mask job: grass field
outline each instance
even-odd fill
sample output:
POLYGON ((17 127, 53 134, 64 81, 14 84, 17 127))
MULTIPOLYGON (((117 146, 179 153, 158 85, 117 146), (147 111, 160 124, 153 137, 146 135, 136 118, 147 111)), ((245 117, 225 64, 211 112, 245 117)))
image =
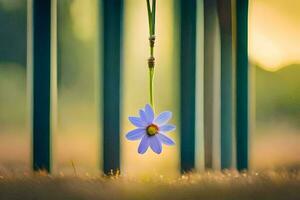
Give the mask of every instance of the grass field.
POLYGON ((234 171, 220 172, 193 173, 184 175, 174 179, 169 179, 159 175, 149 178, 135 178, 123 176, 111 177, 93 176, 63 176, 62 174, 57 176, 50 176, 42 173, 17 175, 5 172, 0 172, 0 199, 7 200, 67 200, 71 199, 78 200, 140 200, 138 199, 147 200, 191 200, 195 199, 204 200, 270 200, 295 200, 300 199, 300 171, 296 170, 292 171, 282 170, 277 171, 273 171, 238 173, 234 171))

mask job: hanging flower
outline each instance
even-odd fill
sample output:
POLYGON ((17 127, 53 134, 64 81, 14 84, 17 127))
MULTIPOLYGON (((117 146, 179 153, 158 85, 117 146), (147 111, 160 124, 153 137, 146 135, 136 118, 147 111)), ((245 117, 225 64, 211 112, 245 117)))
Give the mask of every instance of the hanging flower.
POLYGON ((141 139, 138 149, 138 153, 143 154, 146 152, 149 146, 155 153, 160 154, 162 151, 162 143, 166 145, 175 145, 174 141, 169 138, 169 137, 165 135, 168 132, 174 131, 176 128, 175 126, 167 123, 172 118, 172 112, 168 111, 165 111, 161 113, 155 118, 153 109, 148 103, 143 110, 142 108, 139 112, 139 117, 129 117, 130 122, 137 127, 137 128, 127 133, 126 138, 129 140, 137 140, 141 139))

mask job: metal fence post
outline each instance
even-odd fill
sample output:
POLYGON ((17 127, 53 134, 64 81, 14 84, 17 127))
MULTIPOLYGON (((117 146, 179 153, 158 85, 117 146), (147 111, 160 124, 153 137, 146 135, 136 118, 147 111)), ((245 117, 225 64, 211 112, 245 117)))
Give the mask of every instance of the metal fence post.
POLYGON ((236 51, 236 62, 237 66, 236 71, 236 104, 237 102, 236 111, 236 124, 237 160, 237 170, 244 170, 248 169, 248 145, 249 123, 249 99, 248 66, 248 0, 236 0, 236 28, 237 32, 236 51))
POLYGON ((28 2, 28 12, 33 12, 32 21, 27 23, 31 25, 29 33, 32 33, 32 37, 30 42, 32 42, 32 52, 28 52, 28 54, 32 54, 32 103, 31 107, 33 147, 33 168, 35 171, 40 170, 45 170, 50 172, 51 164, 50 144, 51 126, 51 0, 33 0, 28 2))
POLYGON ((205 168, 207 169, 218 168, 219 163, 220 149, 220 50, 219 27, 217 11, 217 0, 204 0, 204 125, 205 161, 205 168))
POLYGON ((103 57, 103 68, 102 72, 103 86, 102 90, 103 98, 103 170, 104 174, 116 174, 120 168, 120 85, 122 58, 122 40, 123 4, 123 0, 102 0, 101 8, 102 16, 102 39, 100 40, 102 47, 103 57))
POLYGON ((196 113, 195 108, 196 90, 196 48, 196 6, 197 0, 180 0, 180 96, 181 98, 180 103, 181 125, 181 148, 180 152, 181 160, 181 171, 186 172, 191 170, 195 168, 195 121, 196 113))
POLYGON ((232 44, 233 46, 232 15, 232 0, 218 0, 218 14, 220 27, 221 49, 221 169, 228 169, 232 167, 233 161, 233 136, 235 128, 233 127, 234 117, 233 112, 234 100, 233 96, 234 84, 234 76, 233 78, 235 68, 233 60, 233 51, 232 44))

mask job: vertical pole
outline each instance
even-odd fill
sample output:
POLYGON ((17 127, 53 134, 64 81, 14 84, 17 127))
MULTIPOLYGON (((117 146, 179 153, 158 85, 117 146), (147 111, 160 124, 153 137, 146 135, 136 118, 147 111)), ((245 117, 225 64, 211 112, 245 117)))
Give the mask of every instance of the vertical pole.
POLYGON ((205 161, 204 156, 204 103, 204 0, 197 0, 197 9, 196 14, 197 12, 196 39, 196 123, 195 130, 196 128, 195 134, 196 134, 195 138, 196 142, 195 153, 195 163, 197 171, 204 171, 204 165, 205 161))
MULTIPOLYGON (((45 170, 50 172, 50 139, 51 131, 50 108, 51 89, 50 85, 51 75, 51 66, 50 62, 51 58, 51 51, 50 47, 51 39, 51 0, 32 0, 31 4, 33 13, 32 31, 33 35, 32 39, 33 45, 33 61, 32 76, 33 80, 32 89, 32 124, 33 146, 33 170, 45 170)), ((28 10, 31 10, 30 5, 28 10)))
POLYGON ((232 61, 233 57, 233 53, 232 44, 233 40, 232 23, 232 13, 231 11, 232 7, 231 0, 218 0, 218 14, 220 27, 221 49, 221 169, 228 169, 232 167, 233 143, 233 104, 233 78, 234 66, 232 61))
POLYGON ((120 92, 120 82, 122 59, 121 48, 122 50, 122 32, 123 10, 123 0, 102 0, 102 26, 103 36, 101 40, 103 56, 103 77, 102 75, 103 83, 103 147, 103 172, 108 175, 117 173, 120 168, 120 92))
POLYGON ((236 73, 236 101, 237 105, 236 110, 236 131, 237 153, 237 170, 244 170, 248 169, 248 143, 249 121, 249 100, 248 93, 249 95, 248 86, 248 0, 236 0, 236 26, 237 31, 236 52, 237 59, 236 62, 237 66, 236 73))
POLYGON ((205 168, 207 169, 218 168, 219 161, 218 157, 220 156, 219 147, 220 137, 219 139, 220 131, 220 65, 219 28, 217 12, 217 0, 204 0, 204 125, 205 161, 205 168))
POLYGON ((196 109, 195 104, 196 93, 195 89, 196 81, 196 7, 196 0, 180 0, 180 66, 180 92, 181 100, 180 104, 181 122, 181 171, 186 172, 191 170, 195 168, 195 116, 196 118, 195 109, 196 109))

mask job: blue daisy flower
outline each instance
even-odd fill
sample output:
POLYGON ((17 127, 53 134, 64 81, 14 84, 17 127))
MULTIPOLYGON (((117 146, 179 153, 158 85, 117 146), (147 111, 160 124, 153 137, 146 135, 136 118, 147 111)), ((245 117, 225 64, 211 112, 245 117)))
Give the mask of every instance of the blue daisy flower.
POLYGON ((127 133, 126 136, 127 139, 132 141, 141 139, 138 149, 138 153, 143 154, 146 152, 149 146, 155 153, 160 154, 162 151, 162 144, 169 145, 175 145, 174 141, 169 138, 169 137, 165 135, 168 132, 174 131, 177 128, 173 125, 167 123, 172 117, 172 112, 168 111, 165 111, 161 113, 155 118, 153 109, 148 103, 143 110, 142 108, 139 112, 139 117, 129 117, 129 121, 137 128, 127 133))

